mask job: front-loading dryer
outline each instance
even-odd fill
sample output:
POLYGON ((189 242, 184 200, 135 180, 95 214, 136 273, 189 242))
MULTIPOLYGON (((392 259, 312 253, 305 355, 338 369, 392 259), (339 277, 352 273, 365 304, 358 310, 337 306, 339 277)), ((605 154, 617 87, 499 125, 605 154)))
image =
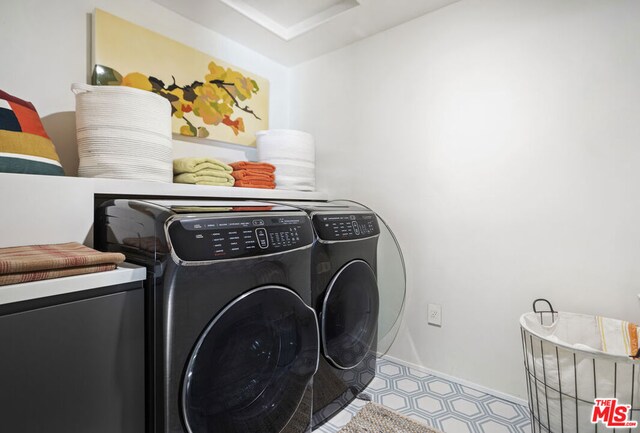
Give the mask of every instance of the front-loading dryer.
POLYGON ((323 424, 348 404, 363 391, 375 376, 380 298, 377 280, 377 249, 380 230, 376 213, 366 208, 355 204, 343 205, 319 202, 315 203, 291 203, 309 214, 314 228, 315 238, 311 262, 311 300, 319 320, 321 344, 321 353, 318 370, 313 381, 313 428, 323 424))
POLYGON ((105 202, 98 208, 96 218, 96 246, 102 250, 124 252, 128 261, 148 266, 148 279, 146 285, 148 364, 148 432, 160 433, 301 433, 311 430, 312 393, 310 381, 318 365, 319 338, 316 314, 308 305, 311 301, 309 270, 313 238, 311 222, 306 213, 289 207, 237 202, 173 202, 117 199, 105 202))

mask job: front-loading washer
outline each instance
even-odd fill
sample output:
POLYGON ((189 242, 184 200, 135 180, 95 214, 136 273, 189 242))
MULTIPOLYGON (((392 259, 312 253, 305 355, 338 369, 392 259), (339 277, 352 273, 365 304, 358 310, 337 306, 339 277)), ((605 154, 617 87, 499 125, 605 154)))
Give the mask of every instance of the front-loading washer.
POLYGON ((312 220, 315 238, 311 262, 311 301, 319 320, 321 344, 321 353, 318 370, 313 381, 313 428, 320 426, 346 406, 363 391, 375 376, 380 298, 377 280, 377 249, 380 230, 376 214, 367 208, 353 204, 338 204, 323 202, 310 203, 288 203, 307 212, 312 220))
POLYGON ((118 199, 105 202, 97 208, 95 231, 97 249, 125 252, 128 261, 146 266, 149 272, 146 284, 148 433, 298 433, 311 431, 312 398, 311 379, 318 366, 319 338, 316 315, 308 305, 311 301, 309 272, 313 239, 311 223, 306 213, 289 207, 266 205, 261 203, 158 201, 118 199))

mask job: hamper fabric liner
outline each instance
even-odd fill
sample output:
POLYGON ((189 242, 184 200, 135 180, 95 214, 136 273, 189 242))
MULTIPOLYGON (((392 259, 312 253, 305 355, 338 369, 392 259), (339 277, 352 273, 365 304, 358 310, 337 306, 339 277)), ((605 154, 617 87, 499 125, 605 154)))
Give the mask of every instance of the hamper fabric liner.
MULTIPOLYGON (((628 421, 640 421, 640 361, 634 359, 625 353, 608 353, 603 350, 603 338, 598 323, 599 317, 565 312, 554 313, 554 322, 548 325, 541 323, 541 314, 532 312, 522 315, 520 319, 529 402, 533 432, 573 433, 613 431, 601 423, 593 424, 591 418, 595 398, 618 398, 618 404, 632 405, 628 421)), ((619 428, 618 431, 632 431, 627 428, 619 428)))
POLYGON ((117 178, 171 183, 173 179, 171 117, 171 107, 169 102, 164 98, 151 92, 123 86, 94 86, 83 84, 72 84, 72 90, 76 95, 76 127, 78 144, 79 162, 78 175, 84 177, 117 178))

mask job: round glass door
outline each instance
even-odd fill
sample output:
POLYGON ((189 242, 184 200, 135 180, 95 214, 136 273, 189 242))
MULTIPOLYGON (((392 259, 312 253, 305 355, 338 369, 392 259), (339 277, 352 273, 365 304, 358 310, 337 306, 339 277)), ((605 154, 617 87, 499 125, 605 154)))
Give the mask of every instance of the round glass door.
POLYGON ((207 433, 211 432, 244 433, 280 432, 287 424, 298 408, 310 379, 317 369, 319 342, 317 321, 313 310, 306 306, 299 296, 287 288, 275 286, 266 286, 251 291, 233 301, 212 320, 197 342, 185 372, 182 395, 183 414, 188 433, 207 433))
POLYGON ((398 333, 404 308, 406 292, 406 274, 404 260, 400 246, 394 234, 384 220, 377 214, 380 231, 380 235, 378 239, 377 256, 377 275, 381 306, 380 314, 378 320, 378 341, 377 345, 378 357, 386 354, 393 343, 398 333))
POLYGON ((329 284, 324 299, 322 311, 322 343, 325 357, 338 368, 345 369, 353 368, 360 363, 370 349, 376 337, 379 305, 379 297, 375 273, 369 265, 362 260, 353 260, 345 265, 338 271, 329 284))
MULTIPOLYGON (((386 222, 376 212, 380 234, 377 241, 377 258, 376 263, 377 279, 380 307, 378 318, 377 343, 377 352, 379 357, 385 355, 395 340, 400 327, 405 304, 406 290, 406 270, 402 251, 394 233, 386 222)), ((337 200, 329 202, 333 205, 349 206, 354 204, 368 208, 360 203, 348 200, 337 200)))

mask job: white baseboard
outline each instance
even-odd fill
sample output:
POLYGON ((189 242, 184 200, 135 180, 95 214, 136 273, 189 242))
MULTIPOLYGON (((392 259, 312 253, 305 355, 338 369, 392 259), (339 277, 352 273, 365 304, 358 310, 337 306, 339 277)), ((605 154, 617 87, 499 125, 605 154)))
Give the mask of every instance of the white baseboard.
POLYGON ((528 406, 527 400, 522 399, 484 386, 476 384, 466 380, 451 376, 447 374, 402 360, 389 355, 385 355, 382 357, 392 361, 431 375, 439 377, 464 386, 493 396, 510 402, 524 406, 528 406))

